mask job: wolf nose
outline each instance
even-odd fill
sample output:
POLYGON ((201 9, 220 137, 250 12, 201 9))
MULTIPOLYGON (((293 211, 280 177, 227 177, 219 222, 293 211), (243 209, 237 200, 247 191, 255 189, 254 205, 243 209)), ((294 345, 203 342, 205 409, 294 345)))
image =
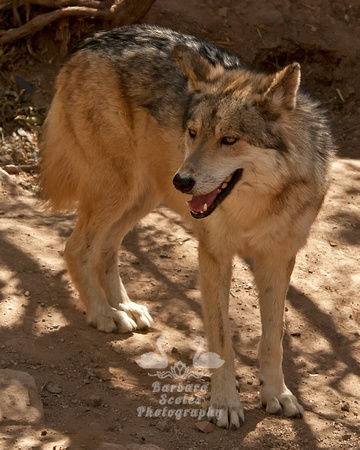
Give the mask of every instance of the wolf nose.
POLYGON ((173 183, 176 189, 177 189, 183 193, 187 193, 191 192, 192 189, 195 184, 195 180, 189 174, 185 174, 177 173, 173 179, 173 183))

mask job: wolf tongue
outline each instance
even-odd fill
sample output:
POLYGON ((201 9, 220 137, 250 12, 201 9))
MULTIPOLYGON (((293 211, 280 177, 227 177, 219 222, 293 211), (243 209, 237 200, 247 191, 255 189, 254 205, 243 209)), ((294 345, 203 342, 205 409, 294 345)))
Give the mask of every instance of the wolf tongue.
POLYGON ((207 207, 211 205, 215 199, 218 193, 218 188, 216 188, 216 189, 209 193, 204 195, 193 196, 191 200, 187 202, 189 207, 192 211, 200 212, 204 209, 204 205, 207 204, 207 207))

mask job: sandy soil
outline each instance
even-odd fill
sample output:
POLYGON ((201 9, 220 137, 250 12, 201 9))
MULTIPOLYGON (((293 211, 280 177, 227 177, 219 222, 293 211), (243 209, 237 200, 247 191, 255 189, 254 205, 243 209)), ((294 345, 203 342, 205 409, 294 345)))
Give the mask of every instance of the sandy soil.
MULTIPOLYGON (((76 214, 50 215, 36 201, 36 176, 23 173, 11 176, 18 186, 14 194, 5 182, 0 193, 0 367, 26 371, 35 378, 44 405, 45 419, 38 427, 0 425, 0 449, 99 449, 101 442, 121 444, 154 444, 165 449, 351 449, 360 448, 360 284, 359 261, 360 226, 359 215, 360 180, 359 141, 360 93, 356 90, 359 71, 358 50, 360 46, 360 6, 345 7, 340 0, 296 2, 271 0, 265 2, 205 0, 193 1, 158 0, 144 21, 166 26, 196 35, 224 46, 254 67, 272 69, 295 59, 302 64, 303 84, 329 107, 339 154, 334 166, 329 193, 306 246, 299 254, 288 295, 286 318, 287 326, 284 342, 284 369, 288 385, 298 396, 306 410, 303 421, 266 415, 259 402, 256 356, 260 333, 260 325, 257 295, 250 268, 241 260, 235 260, 231 294, 231 316, 241 399, 246 413, 246 424, 235 432, 215 428, 209 433, 200 432, 195 417, 147 417, 145 413, 166 407, 186 410, 186 405, 162 405, 162 392, 154 391, 154 381, 166 384, 209 387, 209 377, 186 379, 180 369, 191 368, 198 345, 194 340, 197 336, 204 337, 197 277, 197 243, 192 233, 175 214, 164 208, 159 208, 139 223, 126 238, 120 254, 120 272, 132 299, 147 306, 156 321, 151 331, 129 335, 102 334, 86 325, 84 308, 70 282, 62 257, 64 244, 74 225, 76 214), (141 369, 135 362, 146 352, 157 351, 156 341, 161 335, 167 340, 163 348, 178 377, 162 379, 152 376, 156 371, 141 369)), ((38 87, 33 100, 45 104, 49 101, 55 65, 43 62, 18 70, 38 87)), ((190 408, 198 411, 206 405, 207 393, 198 390, 187 395, 198 403, 190 408)), ((184 393, 174 392, 176 399, 184 399, 184 393)))

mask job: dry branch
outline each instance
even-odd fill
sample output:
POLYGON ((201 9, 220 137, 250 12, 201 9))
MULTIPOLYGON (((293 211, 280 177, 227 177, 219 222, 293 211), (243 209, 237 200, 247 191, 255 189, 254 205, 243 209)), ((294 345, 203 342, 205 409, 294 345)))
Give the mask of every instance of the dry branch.
MULTIPOLYGON (((36 16, 25 24, 5 31, 0 31, 0 44, 9 43, 37 32, 54 21, 72 16, 77 17, 84 17, 95 18, 110 22, 115 26, 127 25, 137 22, 148 12, 155 0, 122 0, 108 1, 86 0, 18 0, 15 6, 24 5, 39 5, 58 9, 36 16)), ((0 8, 6 8, 8 4, 7 0, 0 0, 0 8)), ((9 6, 14 6, 11 2, 9 6)))
MULTIPOLYGON (((33 5, 43 6, 49 8, 61 8, 69 6, 75 6, 95 8, 100 9, 104 9, 109 8, 109 4, 111 5, 113 2, 97 0, 18 0, 18 6, 21 6, 30 3, 33 5)), ((0 5, 2 1, 8 4, 9 0, 0 0, 0 5)))

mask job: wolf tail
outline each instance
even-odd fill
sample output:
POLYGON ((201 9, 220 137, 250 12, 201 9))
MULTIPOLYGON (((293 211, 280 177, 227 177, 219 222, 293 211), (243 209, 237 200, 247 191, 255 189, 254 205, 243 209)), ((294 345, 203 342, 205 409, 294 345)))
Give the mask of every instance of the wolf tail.
POLYGON ((47 117, 39 137, 40 159, 40 176, 39 180, 40 194, 41 199, 53 210, 61 210, 68 209, 74 206, 78 198, 79 183, 79 179, 76 175, 78 169, 78 165, 81 164, 73 150, 77 145, 75 136, 72 132, 71 127, 67 122, 66 106, 62 99, 61 90, 58 90, 53 101, 47 117))

